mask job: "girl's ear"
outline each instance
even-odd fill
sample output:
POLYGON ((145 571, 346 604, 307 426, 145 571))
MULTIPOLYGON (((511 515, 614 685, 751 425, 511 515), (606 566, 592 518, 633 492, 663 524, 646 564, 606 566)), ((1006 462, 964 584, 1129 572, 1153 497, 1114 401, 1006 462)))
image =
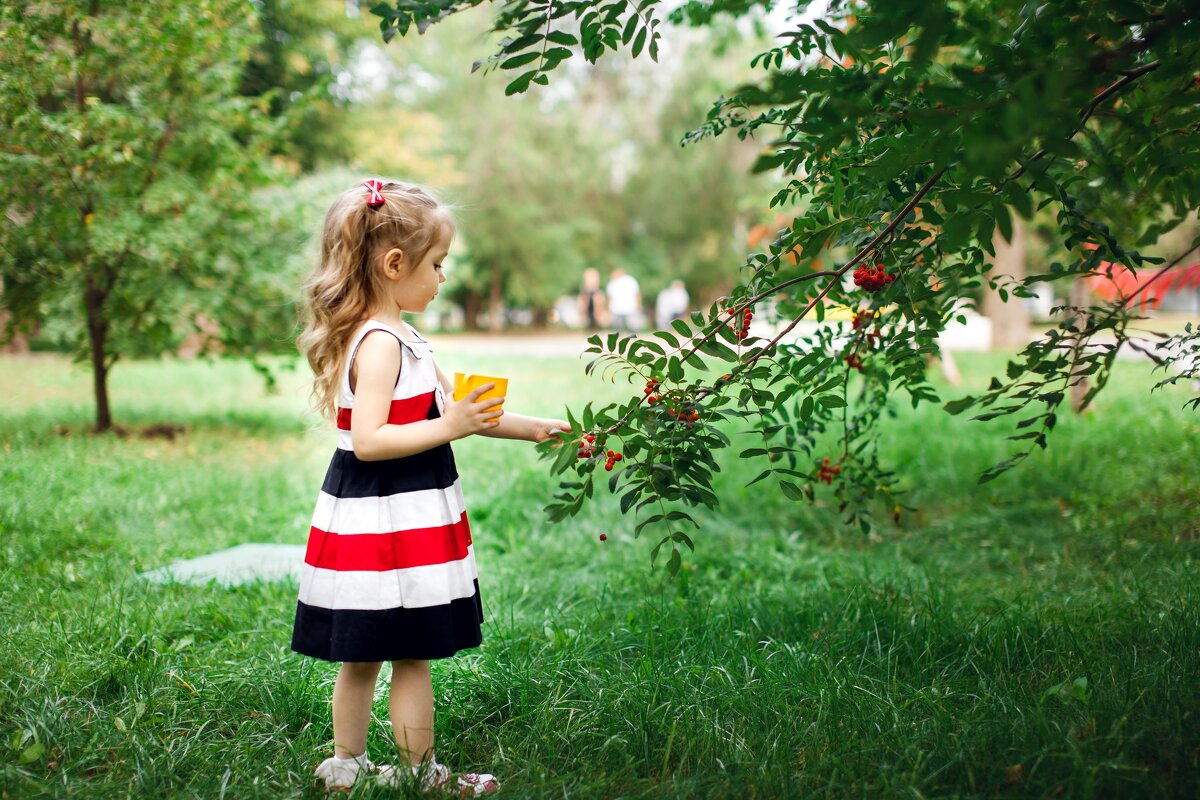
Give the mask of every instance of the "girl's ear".
POLYGON ((403 251, 398 248, 392 248, 385 253, 382 259, 382 267, 385 277, 395 280, 400 278, 404 275, 406 267, 406 260, 403 251))

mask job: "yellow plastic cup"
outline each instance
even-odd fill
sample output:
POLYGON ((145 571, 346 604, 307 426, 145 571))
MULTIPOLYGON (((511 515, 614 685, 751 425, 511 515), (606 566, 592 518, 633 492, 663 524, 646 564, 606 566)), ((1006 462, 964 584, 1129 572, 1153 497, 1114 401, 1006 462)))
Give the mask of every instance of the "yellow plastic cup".
POLYGON ((457 371, 454 376, 454 384, 453 399, 457 402, 462 401, 465 396, 477 388, 488 383, 496 383, 493 388, 483 393, 477 400, 505 397, 507 392, 508 379, 506 378, 475 374, 465 374, 457 371))

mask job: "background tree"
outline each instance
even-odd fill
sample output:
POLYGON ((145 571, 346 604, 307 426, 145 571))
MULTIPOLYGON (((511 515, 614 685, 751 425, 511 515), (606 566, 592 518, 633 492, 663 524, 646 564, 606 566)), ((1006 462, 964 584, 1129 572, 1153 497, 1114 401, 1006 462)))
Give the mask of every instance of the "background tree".
MULTIPOLYGON (((1029 218, 1038 207, 1052 208, 1065 263, 1001 287, 1009 296, 1027 296, 1032 281, 1071 281, 1107 262, 1137 266, 1157 262, 1139 252, 1192 212, 1200 200, 1200 102, 1194 64, 1200 63, 1199 4, 1185 0, 1079 0, 1039 5, 1017 0, 943 0, 833 1, 823 20, 805 17, 806 4, 688 2, 671 13, 676 21, 704 27, 720 14, 744 16, 766 7, 791 16, 779 44, 753 59, 763 77, 720 98, 692 139, 729 134, 756 138, 768 150, 758 164, 780 178, 772 205, 803 211, 765 252, 751 256, 730 299, 652 339, 594 338, 597 361, 649 390, 623 404, 584 409, 579 424, 626 457, 608 479, 623 508, 654 511, 636 527, 663 522, 674 571, 690 516, 678 505, 718 503, 711 491, 712 451, 731 443, 716 422, 740 418, 761 440, 740 455, 766 460, 758 480, 774 477, 788 497, 813 499, 818 482, 828 483, 849 521, 869 530, 872 500, 899 516, 897 479, 878 458, 878 425, 893 394, 906 393, 913 404, 940 399, 925 379, 925 363, 958 302, 989 281, 993 230, 1010 239, 1013 213, 1029 218), (792 344, 783 340, 799 320, 822 307, 826 299, 859 307, 855 321, 792 344), (769 297, 780 316, 778 334, 768 340, 744 336, 744 314, 769 297), (784 276, 780 258, 795 249, 805 262, 833 260, 834 268, 784 276), (728 363, 710 374, 703 357, 728 363)), ((984 395, 946 403, 951 414, 975 407, 978 419, 1017 418, 1013 439, 1025 448, 981 476, 992 479, 1046 444, 1065 395, 1084 378, 1092 380, 1083 405, 1103 387, 1118 347, 1127 339, 1128 304, 1117 300, 1105 307, 1067 309, 1058 330, 1022 349, 984 395), (1100 331, 1111 332, 1115 345, 1088 346, 1100 331)), ((660 32, 657 0, 570 0, 554 3, 505 3, 494 7, 493 28, 507 34, 487 65, 509 74, 508 93, 549 85, 551 72, 578 55, 590 62, 619 47, 658 57, 660 32)), ((478 0, 402 1, 376 6, 385 40, 478 4, 478 0)), ((558 452, 554 469, 576 473, 550 510, 555 517, 577 513, 592 492, 601 446, 558 452)), ((1159 271, 1166 274, 1200 243, 1193 241, 1159 271)))
MULTIPOLYGON (((0 8, 0 125, 7 133, 0 160, 1 205, 7 212, 0 224, 0 276, 11 317, 8 333, 50 319, 49 333, 92 364, 98 430, 112 426, 107 381, 111 366, 122 356, 153 355, 173 350, 189 330, 201 330, 209 350, 254 354, 287 347, 293 326, 292 282, 270 272, 252 272, 243 257, 248 247, 264 238, 251 189, 265 180, 264 161, 287 118, 270 118, 266 101, 238 94, 237 87, 249 51, 258 38, 253 11, 246 3, 224 0, 198 5, 177 0, 131 4, 89 1, 0 8)), ((270 237, 283 247, 288 240, 276 231, 270 237)))
POLYGON ((620 265, 637 276, 648 298, 675 276, 687 280, 694 295, 726 291, 734 284, 725 265, 745 253, 741 219, 765 203, 767 182, 746 169, 758 151, 752 142, 722 141, 720 159, 690 159, 680 145, 680 130, 704 109, 711 93, 731 74, 751 75, 746 65, 755 38, 733 38, 720 53, 721 40, 707 31, 690 31, 686 46, 695 64, 684 70, 656 70, 623 54, 592 69, 571 70, 545 92, 516 97, 503 95, 503 74, 471 74, 463 60, 489 40, 480 20, 462 16, 443 21, 436 37, 424 37, 387 50, 388 67, 376 95, 350 109, 355 159, 368 170, 380 169, 441 188, 457 206, 461 232, 439 305, 461 303, 469 328, 485 319, 495 328, 506 322, 504 309, 528 309, 535 325, 545 321, 558 298, 576 293, 583 268, 593 266, 605 273, 620 265), (680 216, 675 208, 686 201, 690 213, 680 216))
POLYGON ((346 128, 347 111, 353 101, 352 90, 338 78, 348 76, 354 46, 364 38, 356 0, 250 0, 261 35, 243 63, 237 92, 249 98, 267 98, 269 114, 289 121, 274 151, 286 159, 294 160, 301 171, 310 172, 319 166, 343 163, 353 155, 350 145, 353 140, 346 128))

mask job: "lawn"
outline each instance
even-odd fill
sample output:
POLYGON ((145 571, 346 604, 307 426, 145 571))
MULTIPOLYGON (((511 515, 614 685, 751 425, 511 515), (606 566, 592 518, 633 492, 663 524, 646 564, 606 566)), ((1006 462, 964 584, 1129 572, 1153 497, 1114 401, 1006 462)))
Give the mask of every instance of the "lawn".
MULTIPOLYGON (((841 529, 825 492, 815 506, 787 501, 769 482, 742 487, 759 470, 727 455, 716 486, 723 508, 697 514, 704 525, 678 579, 648 569, 652 538, 633 539, 632 524, 606 495, 567 523, 548 525, 541 508, 556 486, 530 445, 475 437, 454 444, 475 534, 486 619, 483 647, 434 664, 438 758, 456 768, 495 772, 507 797, 1200 797, 1200 506, 1195 475, 1200 462, 1200 415, 1180 409, 1189 394, 1182 385, 1152 394, 1149 364, 1123 361, 1093 414, 1061 420, 1048 450, 992 483, 977 485, 977 474, 1008 454, 1007 430, 898 401, 883 444, 920 511, 864 535, 841 529)), ((273 396, 244 362, 136 362, 119 364, 113 375, 113 409, 127 436, 85 434, 91 413, 88 375, 56 356, 0 359, 0 771, 0 797, 320 797, 312 769, 332 746, 329 701, 336 666, 299 657, 288 649, 296 585, 264 583, 238 588, 149 585, 138 572, 243 542, 301 542, 334 439, 305 409, 304 370, 285 372, 273 396), (187 427, 175 439, 141 437, 140 431, 163 422, 187 427)), ((545 415, 639 389, 585 379, 575 358, 472 354, 448 347, 437 356, 444 368, 512 375, 508 410, 545 415)), ((1003 369, 1002 355, 960 357, 969 390, 1003 369)), ((394 758, 387 730, 374 724, 368 750, 377 762, 394 758)), ((363 784, 352 797, 392 796, 363 784)), ((387 720, 382 693, 375 716, 387 720)))

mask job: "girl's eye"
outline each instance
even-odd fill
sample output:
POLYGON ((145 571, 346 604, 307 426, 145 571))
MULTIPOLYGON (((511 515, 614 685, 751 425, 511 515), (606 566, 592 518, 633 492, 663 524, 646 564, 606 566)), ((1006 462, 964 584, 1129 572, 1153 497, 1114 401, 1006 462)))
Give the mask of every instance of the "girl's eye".
POLYGON ((434 264, 434 268, 439 271, 443 269, 443 265, 441 264, 434 264))

